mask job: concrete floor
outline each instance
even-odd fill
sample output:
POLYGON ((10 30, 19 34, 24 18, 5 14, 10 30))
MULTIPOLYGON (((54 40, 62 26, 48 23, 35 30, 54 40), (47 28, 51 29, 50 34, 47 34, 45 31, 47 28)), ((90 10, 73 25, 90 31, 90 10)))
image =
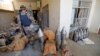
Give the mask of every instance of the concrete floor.
POLYGON ((37 40, 35 43, 35 45, 33 45, 33 48, 31 44, 28 44, 25 49, 21 51, 11 52, 0 52, 0 56, 42 56, 42 55, 39 43, 37 40))
MULTIPOLYGON (((68 40, 69 45, 70 49, 73 54, 73 56, 100 56, 100 35, 92 34, 90 34, 89 38, 95 42, 95 44, 93 45, 80 45, 70 40, 68 40)), ((39 50, 32 49, 32 47, 28 46, 25 50, 17 52, 12 52, 0 53, 0 56, 42 56, 42 55, 39 51, 39 50)), ((39 49, 39 48, 38 44, 37 46, 34 47, 38 49, 39 49)))
POLYGON ((90 39, 96 43, 93 45, 80 45, 72 41, 68 40, 69 45, 72 52, 74 56, 100 56, 100 35, 92 34, 90 34, 89 39, 90 39))

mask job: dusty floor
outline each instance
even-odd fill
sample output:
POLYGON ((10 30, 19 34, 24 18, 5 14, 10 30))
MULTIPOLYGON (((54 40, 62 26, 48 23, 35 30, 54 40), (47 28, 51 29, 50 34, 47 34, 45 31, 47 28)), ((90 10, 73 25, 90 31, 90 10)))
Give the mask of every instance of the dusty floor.
POLYGON ((96 43, 93 45, 83 45, 83 46, 76 43, 72 41, 68 40, 69 45, 72 52, 74 56, 100 56, 100 35, 92 34, 90 34, 89 38, 96 43))
POLYGON ((0 53, 0 56, 42 56, 40 46, 38 41, 34 43, 36 44, 32 47, 30 44, 26 46, 26 48, 22 51, 10 52, 4 52, 6 53, 2 52, 4 53, 0 53))
MULTIPOLYGON (((69 46, 74 56, 100 56, 100 35, 92 34, 91 33, 89 38, 95 42, 95 44, 93 45, 83 45, 83 46, 76 43, 70 40, 68 40, 69 46)), ((38 51, 40 51, 39 48, 40 48, 39 45, 35 45, 33 50, 32 47, 28 46, 25 50, 17 52, 12 52, 0 53, 0 56, 41 56, 42 54, 38 51), (39 50, 36 50, 37 49, 39 50)))

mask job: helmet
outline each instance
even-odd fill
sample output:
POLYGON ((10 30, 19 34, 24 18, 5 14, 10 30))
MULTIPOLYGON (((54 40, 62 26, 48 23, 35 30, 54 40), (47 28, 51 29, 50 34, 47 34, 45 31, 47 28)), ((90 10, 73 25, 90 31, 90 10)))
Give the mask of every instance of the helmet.
POLYGON ((27 8, 23 5, 21 5, 20 8, 27 8))

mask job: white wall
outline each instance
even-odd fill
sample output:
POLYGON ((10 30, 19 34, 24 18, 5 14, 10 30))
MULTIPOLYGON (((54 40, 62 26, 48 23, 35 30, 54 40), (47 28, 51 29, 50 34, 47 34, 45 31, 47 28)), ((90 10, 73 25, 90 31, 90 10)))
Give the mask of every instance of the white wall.
POLYGON ((92 0, 92 4, 90 9, 91 9, 88 21, 87 26, 89 29, 91 24, 93 13, 94 15, 94 11, 96 4, 96 0, 92 0))
POLYGON ((49 0, 41 0, 42 4, 42 7, 47 6, 45 5, 49 4, 49 0))
POLYGON ((60 28, 61 30, 64 26, 67 32, 67 37, 69 34, 70 27, 71 21, 71 17, 72 7, 73 1, 71 0, 60 0, 60 4, 61 2, 60 7, 60 28))
POLYGON ((48 4, 49 6, 49 23, 50 25, 49 26, 51 27, 49 28, 55 31, 59 26, 60 14, 60 0, 42 0, 42 7, 43 7, 48 4))
POLYGON ((98 32, 98 28, 100 27, 100 0, 97 0, 94 2, 93 7, 94 9, 92 10, 91 14, 90 14, 91 16, 90 16, 90 20, 89 20, 88 27, 89 27, 89 30, 90 32, 97 33, 98 32), (92 15, 91 14, 92 14, 92 15))

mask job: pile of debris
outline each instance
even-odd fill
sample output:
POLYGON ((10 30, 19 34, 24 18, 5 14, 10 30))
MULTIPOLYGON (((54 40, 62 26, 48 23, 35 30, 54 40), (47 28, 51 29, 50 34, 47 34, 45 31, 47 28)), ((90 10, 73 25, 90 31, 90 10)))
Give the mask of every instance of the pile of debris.
POLYGON ((4 52, 9 51, 18 51, 23 50, 25 46, 28 42, 28 41, 27 37, 19 33, 20 34, 16 34, 16 35, 11 37, 7 37, 6 34, 4 34, 0 35, 0 51, 4 52))
POLYGON ((23 50, 26 46, 27 45, 31 43, 34 43, 34 41, 39 40, 40 40, 41 48, 41 49, 43 52, 43 56, 50 56, 48 55, 57 56, 72 56, 72 55, 68 47, 67 48, 68 45, 66 39, 66 31, 65 33, 64 29, 60 32, 61 31, 57 31, 56 33, 49 29, 44 30, 42 34, 42 30, 40 28, 36 34, 35 32, 31 38, 30 38, 24 35, 23 36, 23 32, 22 34, 21 31, 17 28, 15 28, 17 29, 12 32, 16 34, 9 33, 11 34, 2 33, 0 36, 0 51, 4 52, 11 51, 19 51, 23 50))

